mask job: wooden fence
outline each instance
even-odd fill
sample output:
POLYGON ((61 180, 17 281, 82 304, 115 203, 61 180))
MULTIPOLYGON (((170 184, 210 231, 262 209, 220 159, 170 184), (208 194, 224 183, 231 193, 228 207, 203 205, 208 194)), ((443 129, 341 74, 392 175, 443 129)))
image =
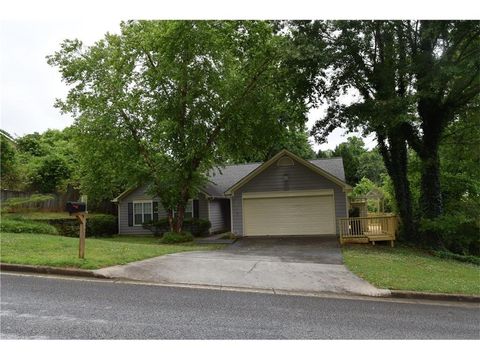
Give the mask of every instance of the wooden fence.
MULTIPOLYGON (((44 211, 48 212, 65 211, 65 203, 68 201, 77 201, 80 196, 79 191, 72 188, 73 189, 68 189, 66 193, 56 194, 50 194, 53 198, 48 200, 25 204, 23 204, 16 206, 20 211, 24 210, 31 211, 44 211)), ((34 192, 22 191, 11 190, 5 189, 1 189, 1 201, 2 203, 7 200, 13 198, 23 197, 27 198, 35 194, 34 192)))

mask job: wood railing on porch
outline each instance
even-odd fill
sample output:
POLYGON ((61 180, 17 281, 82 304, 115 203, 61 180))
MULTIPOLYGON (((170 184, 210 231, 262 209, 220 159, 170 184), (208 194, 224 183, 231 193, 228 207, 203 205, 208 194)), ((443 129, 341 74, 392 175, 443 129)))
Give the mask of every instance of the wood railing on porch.
POLYGON ((376 241, 390 241, 392 248, 396 239, 396 234, 398 225, 398 221, 396 215, 384 215, 380 216, 355 217, 339 219, 339 226, 340 240, 341 244, 348 243, 367 243, 371 242, 374 246, 376 241))

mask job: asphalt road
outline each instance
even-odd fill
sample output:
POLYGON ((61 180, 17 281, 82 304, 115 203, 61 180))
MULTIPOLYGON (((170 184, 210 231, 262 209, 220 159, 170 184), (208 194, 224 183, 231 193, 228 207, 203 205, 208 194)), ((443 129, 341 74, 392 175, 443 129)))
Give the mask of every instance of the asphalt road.
POLYGON ((459 338, 480 339, 480 307, 476 304, 423 303, 415 301, 374 300, 274 295, 268 294, 169 287, 38 276, 22 276, 2 273, 1 278, 1 312, 0 335, 2 339, 244 339, 445 339, 459 338))

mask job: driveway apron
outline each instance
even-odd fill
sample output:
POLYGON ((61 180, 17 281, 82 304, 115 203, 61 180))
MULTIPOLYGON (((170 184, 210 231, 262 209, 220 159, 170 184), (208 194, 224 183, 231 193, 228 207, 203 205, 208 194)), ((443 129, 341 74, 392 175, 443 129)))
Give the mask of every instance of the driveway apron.
POLYGON ((325 293, 368 295, 373 296, 389 295, 389 291, 377 288, 350 272, 343 264, 341 252, 337 239, 333 237, 274 237, 270 238, 243 238, 223 250, 215 251, 202 251, 178 253, 153 258, 124 265, 105 268, 95 271, 100 274, 111 277, 167 284, 197 285, 233 288, 245 288, 255 290, 268 290, 276 292, 325 293))

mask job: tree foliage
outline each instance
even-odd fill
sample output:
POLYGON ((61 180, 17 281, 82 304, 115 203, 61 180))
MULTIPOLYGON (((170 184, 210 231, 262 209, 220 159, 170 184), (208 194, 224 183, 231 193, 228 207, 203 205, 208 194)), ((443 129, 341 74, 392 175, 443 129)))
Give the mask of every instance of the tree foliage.
POLYGON ((1 165, 0 173, 1 177, 2 187, 10 187, 16 182, 17 178, 17 159, 15 145, 14 141, 8 133, 2 131, 0 134, 0 157, 0 167, 1 165))
POLYGON ((132 183, 148 179, 151 183, 150 192, 161 197, 163 206, 168 210, 173 231, 180 231, 187 199, 193 196, 206 181, 205 174, 211 169, 233 158, 241 157, 247 150, 261 154, 287 131, 303 130, 305 119, 305 106, 290 85, 290 76, 283 62, 284 55, 290 51, 284 38, 276 34, 273 23, 261 21, 131 21, 121 23, 121 34, 108 34, 92 46, 86 47, 78 40, 65 40, 59 51, 48 57, 49 64, 57 67, 70 90, 66 98, 56 104, 62 111, 71 113, 76 119, 75 125, 80 143, 81 158, 85 164, 80 167, 86 173, 86 164, 98 165, 97 174, 104 174, 110 179, 122 173, 132 183))
MULTIPOLYGON (((421 160, 421 215, 428 218, 439 216, 443 210, 440 182, 440 163, 438 152, 443 132, 479 94, 480 22, 476 21, 333 21, 329 22, 293 22, 293 29, 299 41, 305 38, 329 55, 326 72, 324 64, 312 62, 311 57, 306 55, 305 63, 317 67, 318 80, 312 85, 313 91, 329 104, 327 115, 316 123, 313 133, 318 141, 322 141, 335 128, 342 127, 352 130, 361 129, 365 134, 372 133, 376 135, 378 146, 393 186, 397 203, 407 237, 412 240, 416 239, 416 226, 413 215, 411 188, 408 175, 408 155, 407 142, 414 150, 421 160), (354 100, 348 104, 343 101, 342 94, 350 94, 354 100)), ((428 233, 424 238, 431 246, 442 247, 441 238, 428 233)))

